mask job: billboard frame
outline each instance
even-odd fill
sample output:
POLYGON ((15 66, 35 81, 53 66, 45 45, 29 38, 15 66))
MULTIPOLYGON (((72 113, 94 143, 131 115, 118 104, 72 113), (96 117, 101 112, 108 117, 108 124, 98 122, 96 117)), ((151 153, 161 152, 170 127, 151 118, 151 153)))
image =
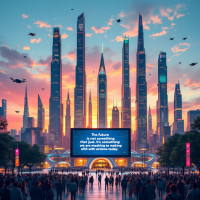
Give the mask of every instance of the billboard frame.
POLYGON ((95 158, 99 157, 100 158, 104 157, 109 158, 126 158, 124 157, 128 158, 131 157, 131 129, 129 128, 71 128, 70 133, 70 157, 73 158, 95 158), (124 156, 116 155, 95 155, 97 156, 93 155, 88 155, 84 156, 80 155, 73 155, 72 145, 73 143, 73 139, 72 134, 73 136, 73 130, 128 130, 129 138, 128 137, 129 141, 128 140, 129 148, 129 154, 124 156))

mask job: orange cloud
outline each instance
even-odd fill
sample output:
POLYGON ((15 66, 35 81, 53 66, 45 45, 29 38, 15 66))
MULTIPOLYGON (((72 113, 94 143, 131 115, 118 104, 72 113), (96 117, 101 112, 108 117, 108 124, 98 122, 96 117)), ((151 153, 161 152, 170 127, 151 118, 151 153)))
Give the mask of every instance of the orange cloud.
POLYGON ((62 25, 54 25, 54 27, 58 27, 62 28, 62 25))
POLYGON ((97 28, 94 26, 90 28, 96 33, 103 33, 111 28, 109 27, 105 27, 97 28))
POLYGON ((170 25, 173 26, 177 24, 173 23, 170 25))
POLYGON ((126 16, 124 12, 122 10, 120 14, 117 14, 119 18, 122 18, 126 16))
POLYGON ((183 74, 183 76, 186 76, 186 74, 183 74))
POLYGON ((145 29, 150 30, 149 26, 145 25, 144 28, 145 29))
POLYGON ((91 37, 92 34, 93 33, 89 34, 91 33, 88 33, 84 36, 89 37, 91 37))
POLYGON ((164 35, 168 32, 164 30, 162 32, 153 34, 149 36, 152 37, 164 35))
POLYGON ((130 26, 128 25, 121 24, 119 25, 127 29, 130 29, 130 26))
POLYGON ((179 46, 175 45, 175 46, 170 49, 175 53, 178 52, 183 52, 187 50, 189 48, 179 49, 179 46))
POLYGON ((27 15, 23 14, 22 17, 23 18, 25 19, 28 18, 29 15, 27 15))
POLYGON ((129 30, 122 34, 125 36, 128 35, 129 37, 133 37, 138 36, 138 26, 134 26, 133 28, 129 30))
POLYGON ((114 19, 110 19, 109 22, 107 22, 108 27, 109 25, 113 25, 112 22, 114 19))
POLYGON ((168 14, 172 12, 172 10, 168 8, 169 9, 164 9, 163 7, 161 8, 160 9, 161 16, 166 17, 171 21, 175 20, 174 19, 174 16, 178 13, 175 12, 173 16, 171 16, 168 14))
POLYGON ((178 45, 186 45, 188 47, 192 44, 188 44, 187 42, 185 43, 181 43, 178 45))
POLYGON ((31 28, 31 26, 27 25, 28 28, 31 28))
POLYGON ((69 52, 71 53, 67 53, 63 56, 61 57, 64 58, 65 58, 65 57, 71 60, 75 60, 76 58, 76 54, 73 52, 69 52))
POLYGON ((181 17, 185 16, 185 14, 178 14, 176 17, 177 19, 181 17))
POLYGON ((67 30, 72 31, 73 31, 73 28, 72 27, 68 27, 67 30))
POLYGON ((167 29, 169 28, 167 27, 162 27, 162 30, 167 29))
POLYGON ((48 34, 49 37, 52 38, 52 35, 48 34))
POLYGON ((47 22, 37 21, 33 24, 38 24, 37 28, 38 27, 43 28, 43 27, 47 28, 51 28, 51 25, 48 25, 47 22))
POLYGON ((29 50, 30 48, 31 47, 25 46, 24 45, 23 50, 29 50))
POLYGON ((32 43, 39 43, 41 40, 41 38, 36 39, 36 38, 32 39, 29 41, 32 43))
POLYGON ((122 36, 117 36, 115 39, 110 41, 111 42, 112 42, 116 40, 117 42, 121 42, 125 40, 124 39, 122 36))
POLYGON ((162 22, 160 18, 159 20, 159 15, 153 16, 152 14, 150 17, 150 20, 154 21, 153 22, 153 24, 159 23, 162 24, 162 22))
POLYGON ((186 79, 186 83, 184 83, 183 87, 195 87, 193 88, 197 87, 200 87, 200 83, 199 82, 191 81, 190 79, 186 79))
MULTIPOLYGON (((6 71, 0 70, 0 73, 8 74, 4 72, 6 71)), ((1 81, 0 84, 1 85, 2 85, 1 81)))
POLYGON ((61 39, 64 39, 68 37, 68 36, 65 32, 63 35, 62 33, 61 39))
POLYGON ((1 45, 8 48, 9 49, 11 48, 5 45, 1 45))
POLYGON ((179 57, 178 56, 178 54, 176 54, 172 56, 168 59, 167 60, 168 62, 175 56, 179 57))

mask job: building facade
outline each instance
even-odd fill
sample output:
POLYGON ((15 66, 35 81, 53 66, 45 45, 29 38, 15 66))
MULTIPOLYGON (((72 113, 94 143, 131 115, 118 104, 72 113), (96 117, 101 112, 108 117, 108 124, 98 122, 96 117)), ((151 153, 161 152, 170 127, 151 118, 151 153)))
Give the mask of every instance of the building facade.
POLYGON ((169 126, 168 119, 168 104, 167 85, 167 72, 166 57, 166 53, 164 52, 160 52, 158 59, 158 92, 157 111, 157 133, 159 138, 160 144, 161 146, 164 142, 164 131, 163 127, 165 126, 169 126))
POLYGON ((184 134, 184 120, 182 118, 182 97, 180 87, 179 81, 178 80, 178 84, 175 84, 174 101, 174 115, 173 132, 171 133, 176 134, 174 133, 184 134))
POLYGON ((121 114, 121 128, 131 128, 131 95, 130 82, 130 78, 129 59, 129 38, 127 37, 124 38, 122 53, 122 100, 122 104, 121 109, 122 107, 121 114))
POLYGON ((24 107, 23 122, 23 126, 22 131, 24 131, 27 127, 28 129, 28 124, 29 110, 28 104, 27 89, 27 85, 25 91, 24 107))
POLYGON ((76 73, 75 71, 76 76, 76 80, 75 84, 76 84, 74 91, 74 128, 86 128, 86 81, 85 62, 85 24, 84 13, 83 13, 78 17, 77 26, 77 60, 76 73))
POLYGON ((138 37, 137 50, 136 59, 137 61, 136 66, 137 64, 136 71, 136 133, 135 150, 140 153, 141 149, 147 149, 148 151, 147 138, 147 93, 146 72, 146 58, 144 44, 143 28, 142 21, 142 17, 139 13, 138 37))
POLYGON ((116 104, 116 106, 113 105, 112 114, 112 128, 119 128, 119 111, 116 104))
POLYGON ((17 136, 17 130, 15 129, 11 129, 11 136, 14 137, 15 137, 16 134, 17 136))
POLYGON ((191 125, 194 124, 195 119, 198 117, 200 117, 200 110, 198 109, 196 110, 191 110, 187 112, 187 131, 191 131, 192 130, 191 125))
POLYGON ((50 145, 51 147, 55 145, 58 146, 62 146, 63 128, 63 114, 62 93, 62 71, 61 50, 61 38, 60 31, 58 27, 54 27, 53 34, 53 45, 52 52, 51 73, 51 91, 49 103, 49 127, 50 145))
POLYGON ((147 131, 148 135, 148 140, 147 141, 150 147, 151 146, 152 146, 151 140, 150 139, 153 134, 154 134, 154 130, 152 128, 152 118, 150 106, 149 106, 148 121, 148 133, 147 131))
POLYGON ((71 118, 70 107, 70 103, 69 90, 68 93, 66 103, 66 109, 65 124, 65 136, 63 136, 63 141, 64 141, 63 145, 66 149, 70 149, 70 136, 71 122, 71 118))
POLYGON ((92 128, 92 105, 91 94, 91 90, 90 88, 89 98, 88 111, 88 128, 92 128))
POLYGON ((107 128, 107 79, 106 72, 105 68, 103 54, 103 50, 102 52, 100 64, 97 81, 97 128, 107 128))
POLYGON ((6 113, 7 109, 7 100, 3 99, 2 100, 2 107, 0 107, 0 116, 4 116, 2 117, 6 118, 6 115, 7 111, 6 113))
POLYGON ((43 129, 44 132, 45 128, 45 111, 40 97, 38 93, 38 112, 37 123, 37 127, 39 127, 43 129))

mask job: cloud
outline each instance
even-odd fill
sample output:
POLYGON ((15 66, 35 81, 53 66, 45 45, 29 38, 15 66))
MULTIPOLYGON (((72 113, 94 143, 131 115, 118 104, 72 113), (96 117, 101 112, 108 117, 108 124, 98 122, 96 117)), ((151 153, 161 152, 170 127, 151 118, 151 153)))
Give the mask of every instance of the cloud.
POLYGON ((200 82, 196 82, 195 80, 186 79, 186 81, 183 85, 183 87, 190 87, 190 89, 195 90, 199 89, 200 87, 200 82))
POLYGON ((94 32, 98 34, 99 33, 103 33, 110 29, 110 27, 103 27, 99 28, 94 26, 90 28, 94 31, 94 32))
POLYGON ((48 34, 49 37, 52 38, 52 35, 48 34))
POLYGON ((84 36, 88 37, 91 37, 92 33, 88 33, 84 36))
POLYGON ((116 61, 112 66, 112 68, 115 70, 117 70, 121 69, 122 65, 122 62, 120 61, 116 61))
POLYGON ((110 19, 109 22, 107 22, 108 27, 110 24, 110 26, 113 25, 112 22, 114 19, 110 19))
POLYGON ((62 26, 62 25, 54 25, 54 27, 64 28, 62 26))
POLYGON ((171 48, 172 52, 176 53, 177 52, 183 52, 187 50, 189 48, 179 49, 179 47, 180 46, 176 45, 175 46, 171 48))
POLYGON ((31 26, 27 25, 28 28, 31 28, 31 26))
POLYGON ((33 24, 37 24, 38 26, 37 27, 43 28, 43 27, 47 28, 51 28, 51 25, 48 25, 47 22, 37 21, 33 24))
POLYGON ((63 35, 62 33, 61 39, 64 39, 68 37, 68 36, 65 32, 63 35))
POLYGON ((168 32, 164 30, 162 32, 153 34, 149 36, 152 37, 164 35, 168 32))
POLYGON ((122 18, 126 16, 126 15, 122 10, 120 14, 117 14, 119 18, 122 18))
POLYGON ((153 24, 160 23, 158 24, 162 24, 162 22, 160 18, 159 19, 159 15, 154 15, 156 16, 151 15, 150 20, 154 21, 153 22, 153 24))
POLYGON ((67 30, 72 31, 73 31, 73 28, 72 27, 68 27, 67 30))
POLYGON ((41 40, 41 38, 36 39, 36 38, 32 39, 29 41, 32 43, 39 43, 41 40))
POLYGON ((172 56, 168 59, 167 60, 168 62, 175 56, 179 57, 178 56, 178 54, 176 54, 172 56))
POLYGON ((122 34, 125 36, 128 35, 129 37, 133 37, 138 36, 138 26, 134 26, 133 28, 129 28, 131 29, 129 30, 122 34))
POLYGON ((30 48, 31 47, 25 46, 24 45, 23 50, 29 50, 30 48))
POLYGON ((190 45, 192 44, 190 44, 186 42, 187 43, 179 43, 179 45, 186 45, 188 48, 190 45))
POLYGON ((128 25, 121 24, 119 25, 127 29, 130 29, 130 26, 128 25))
POLYGON ((162 27, 162 30, 168 29, 168 27, 162 27))
POLYGON ((28 18, 29 15, 27 15, 23 14, 22 17, 23 18, 25 19, 28 18))
POLYGON ((9 49, 11 48, 5 45, 1 45, 3 46, 9 49))
POLYGON ((171 23, 171 26, 177 25, 175 23, 171 23))
POLYGON ((185 16, 185 14, 178 14, 176 17, 177 19, 181 17, 185 16))
POLYGON ((117 42, 121 42, 125 40, 124 39, 122 36, 117 36, 115 39, 110 41, 111 42, 112 42, 116 40, 117 42))
POLYGON ((65 54, 66 55, 62 56, 62 58, 66 58, 65 57, 71 60, 75 60, 76 58, 76 50, 74 50, 70 52, 65 54))
POLYGON ((188 75, 184 74, 182 75, 185 77, 188 75))

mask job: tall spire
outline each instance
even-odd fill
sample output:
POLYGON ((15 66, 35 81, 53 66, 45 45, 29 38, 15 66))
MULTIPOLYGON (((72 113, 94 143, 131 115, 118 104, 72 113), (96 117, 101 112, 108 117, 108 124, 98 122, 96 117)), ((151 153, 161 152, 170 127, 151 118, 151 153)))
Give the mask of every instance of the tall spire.
POLYGON ((90 86, 89 99, 90 101, 91 99, 91 86, 90 86))
POLYGON ((69 87, 68 90, 67 100, 69 100, 69 87))
POLYGON ((103 42, 102 44, 102 55, 103 53, 103 42))
POLYGON ((149 115, 151 115, 151 111, 150 106, 149 104, 149 115))
POLYGON ((137 48, 137 52, 144 51, 144 45, 143 32, 142 17, 139 13, 139 17, 138 32, 138 41, 137 48))
POLYGON ((104 61, 103 53, 102 52, 101 58, 99 70, 99 74, 106 74, 105 66, 104 61))
POLYGON ((25 98, 27 98, 27 86, 26 84, 25 94, 25 98))

